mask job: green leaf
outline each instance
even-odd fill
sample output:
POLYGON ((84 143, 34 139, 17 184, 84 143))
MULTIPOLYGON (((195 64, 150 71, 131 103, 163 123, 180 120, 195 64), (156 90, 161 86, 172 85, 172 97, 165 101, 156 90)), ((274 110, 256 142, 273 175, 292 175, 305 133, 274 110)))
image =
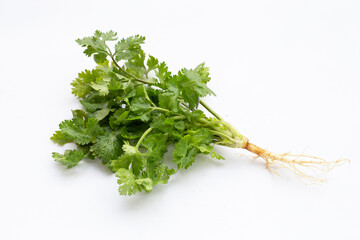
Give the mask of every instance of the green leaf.
POLYGON ((200 118, 204 118, 206 117, 204 113, 202 112, 204 111, 199 110, 196 110, 192 111, 188 111, 184 112, 186 117, 187 117, 188 121, 190 121, 192 123, 196 123, 200 118))
POLYGON ((204 82, 205 81, 199 73, 195 70, 191 70, 183 69, 183 73, 184 73, 187 80, 189 84, 194 86, 194 88, 193 90, 199 94, 199 96, 203 97, 210 94, 215 95, 215 94, 212 90, 208 88, 204 82))
POLYGON ((104 81, 100 81, 96 83, 94 82, 89 85, 95 90, 98 91, 100 96, 104 96, 108 94, 109 93, 108 84, 108 83, 104 81))
POLYGON ((150 55, 149 56, 149 57, 147 61, 148 71, 151 71, 156 69, 157 67, 158 69, 158 63, 159 63, 158 59, 157 59, 154 57, 150 55))
POLYGON ((116 177, 118 178, 117 183, 118 181, 119 186, 118 190, 121 195, 126 195, 130 196, 142 190, 141 189, 139 185, 136 182, 135 176, 133 175, 131 171, 126 169, 120 168, 116 173, 116 177))
POLYGON ((188 103, 190 109, 194 109, 198 107, 199 101, 199 96, 193 89, 193 87, 190 87, 190 86, 184 89, 183 88, 182 96, 184 99, 184 101, 188 103))
POLYGON ((173 139, 180 139, 181 137, 181 130, 176 128, 174 119, 165 117, 164 115, 158 115, 160 116, 153 117, 152 121, 150 124, 151 127, 165 134, 166 134, 173 139))
POLYGON ((168 183, 170 176, 176 173, 176 170, 169 168, 164 164, 162 163, 156 167, 154 174, 152 177, 152 178, 154 185, 159 184, 164 184, 168 183))
POLYGON ((130 110, 136 114, 138 114, 138 115, 150 110, 151 105, 148 100, 144 97, 137 97, 139 98, 134 98, 131 102, 130 106, 130 110))
POLYGON ((197 154, 200 153, 207 154, 211 153, 212 149, 210 144, 213 140, 213 136, 208 128, 201 128, 193 133, 185 136, 177 143, 175 144, 174 148, 173 157, 173 161, 177 164, 179 169, 185 168, 186 169, 191 166, 194 161, 197 154))
POLYGON ((166 92, 158 95, 159 101, 159 107, 167 109, 173 112, 178 112, 179 110, 179 101, 177 97, 174 93, 170 92, 166 92))
POLYGON ((122 138, 127 139, 136 139, 141 137, 141 136, 148 127, 149 126, 144 124, 142 125, 126 125, 122 126, 119 132, 122 138))
POLYGON ((110 111, 111 112, 115 110, 107 108, 102 108, 104 109, 99 110, 94 113, 94 117, 99 121, 100 121, 109 115, 110 111))
POLYGON ((112 31, 111 29, 110 31, 103 33, 102 33, 99 31, 97 31, 100 35, 103 41, 113 41, 117 40, 117 33, 112 31))
POLYGON ((85 155, 84 155, 83 151, 79 150, 66 150, 64 154, 60 154, 55 152, 52 153, 52 157, 53 157, 55 161, 60 162, 60 163, 68 168, 71 168, 75 166, 83 159, 85 155))
POLYGON ((73 118, 76 118, 81 119, 85 121, 87 121, 88 117, 86 113, 82 110, 76 109, 77 110, 72 110, 73 118))
POLYGON ((149 178, 142 178, 136 179, 136 178, 133 173, 129 170, 121 168, 116 173, 116 177, 118 177, 119 191, 120 195, 127 195, 129 196, 141 191, 144 190, 149 193, 153 188, 153 183, 151 179, 149 178))
POLYGON ((88 133, 87 129, 85 128, 85 124, 84 120, 77 118, 76 118, 72 120, 66 120, 59 124, 59 127, 62 133, 68 137, 69 140, 70 138, 74 139, 76 143, 83 145, 90 143, 91 139, 91 137, 88 133))
POLYGON ((165 62, 161 62, 158 66, 158 67, 156 71, 155 69, 156 75, 158 78, 160 83, 162 84, 166 82, 171 75, 171 72, 168 71, 168 68, 165 62))
POLYGON ((145 159, 146 172, 146 176, 151 178, 154 182, 154 184, 163 183, 167 182, 171 174, 171 173, 168 169, 168 167, 163 164, 163 159, 164 155, 167 151, 168 145, 169 145, 168 140, 168 135, 160 133, 156 133, 148 136, 144 141, 142 145, 148 150, 144 155, 145 159))
POLYGON ((72 91, 72 93, 76 96, 80 98, 84 97, 90 93, 92 89, 90 85, 92 83, 96 81, 96 80, 99 76, 99 72, 98 70, 94 70, 88 71, 90 70, 86 70, 78 74, 78 78, 77 78, 70 84, 73 86, 72 91))
POLYGON ((87 47, 86 48, 84 52, 89 57, 93 55, 96 63, 102 63, 106 61, 106 57, 110 54, 107 51, 106 41, 113 41, 117 40, 116 33, 112 31, 111 31, 104 33, 98 30, 96 30, 93 37, 86 37, 82 39, 77 39, 76 42, 83 47, 87 47))
POLYGON ((135 180, 136 184, 137 184, 147 192, 151 192, 151 191, 153 188, 153 181, 149 178, 141 178, 143 179, 139 179, 135 180))
POLYGON ((128 141, 124 141, 124 143, 122 147, 123 150, 125 154, 132 155, 140 154, 140 153, 137 148, 131 145, 130 144, 128 141))
POLYGON ((176 143, 174 147, 173 158, 174 163, 176 163, 179 169, 185 168, 186 169, 191 166, 194 161, 196 156, 199 152, 197 149, 189 144, 189 138, 184 137, 186 138, 181 139, 178 143, 176 143))
POLYGON ((219 154, 214 151, 211 152, 211 157, 214 158, 216 158, 218 160, 222 160, 226 159, 219 154))
POLYGON ((64 145, 64 144, 72 142, 74 139, 73 137, 68 135, 61 131, 56 131, 50 139, 55 143, 59 144, 60 145, 64 145))
POLYGON ((94 118, 89 118, 87 122, 86 121, 86 126, 88 134, 91 136, 91 142, 94 142, 97 136, 98 136, 105 133, 106 130, 100 127, 98 123, 98 119, 94 118))
POLYGON ((136 36, 129 37, 125 39, 121 39, 115 46, 115 57, 116 61, 132 59, 131 58, 140 53, 141 46, 140 45, 144 43, 145 39, 145 37, 138 35, 134 35, 136 36))
POLYGON ((97 157, 105 164, 109 163, 112 160, 117 158, 122 152, 122 141, 117 138, 114 133, 106 131, 108 132, 104 133, 106 134, 100 135, 95 139, 95 143, 91 146, 91 150, 93 153, 95 157, 97 157))
POLYGON ((102 109, 102 108, 104 105, 104 103, 92 103, 85 100, 80 100, 80 103, 83 105, 87 112, 93 113, 94 112, 97 110, 102 109))
POLYGON ((212 134, 208 128, 202 128, 198 130, 193 134, 192 133, 190 140, 189 139, 189 144, 195 147, 201 152, 207 154, 211 153, 212 147, 210 146, 210 142, 211 144, 213 140, 213 136, 212 134))
POLYGON ((130 169, 130 166, 133 166, 133 164, 138 167, 135 169, 139 172, 142 170, 143 164, 142 165, 143 161, 142 156, 139 154, 124 154, 111 161, 111 169, 115 172, 121 168, 126 169, 130 169))
POLYGON ((194 70, 194 71, 200 75, 201 81, 201 82, 206 84, 208 82, 211 80, 209 72, 209 68, 207 67, 205 67, 205 63, 202 63, 198 65, 194 70))
POLYGON ((108 54, 104 53, 96 53, 98 54, 94 54, 94 61, 97 63, 104 63, 107 59, 108 54))
POLYGON ((119 108, 121 109, 116 110, 112 116, 110 117, 109 122, 110 125, 112 129, 116 129, 117 127, 121 125, 128 116, 129 115, 129 111, 124 110, 126 109, 119 108))

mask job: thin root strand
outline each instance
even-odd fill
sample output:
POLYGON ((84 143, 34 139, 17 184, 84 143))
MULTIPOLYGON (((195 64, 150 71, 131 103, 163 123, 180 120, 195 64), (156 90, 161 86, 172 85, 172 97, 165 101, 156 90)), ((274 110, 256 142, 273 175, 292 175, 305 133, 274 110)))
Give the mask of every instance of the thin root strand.
POLYGON ((259 157, 265 160, 267 169, 274 174, 279 175, 279 173, 273 169, 276 168, 284 168, 290 170, 301 182, 306 183, 326 182, 325 176, 317 176, 321 173, 326 173, 332 170, 336 166, 343 164, 350 161, 347 159, 341 159, 334 161, 327 161, 321 158, 309 155, 301 154, 292 154, 288 153, 280 154, 275 154, 261 148, 249 142, 244 148, 255 154, 259 157), (311 172, 312 174, 308 173, 311 172))

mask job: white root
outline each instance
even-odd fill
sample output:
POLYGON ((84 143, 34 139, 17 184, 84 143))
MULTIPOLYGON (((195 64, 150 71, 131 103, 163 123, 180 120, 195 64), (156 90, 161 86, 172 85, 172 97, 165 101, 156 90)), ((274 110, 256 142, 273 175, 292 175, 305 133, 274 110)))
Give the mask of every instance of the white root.
POLYGON ((301 182, 309 184, 309 183, 326 182, 324 174, 330 171, 335 167, 343 164, 350 161, 347 159, 341 159, 334 161, 327 161, 321 158, 309 155, 301 154, 292 154, 288 153, 282 154, 275 154, 261 148, 260 148, 253 144, 249 143, 245 148, 250 151, 254 153, 259 157, 265 160, 267 169, 274 174, 279 175, 279 173, 275 170, 278 168, 284 168, 290 170, 301 182))

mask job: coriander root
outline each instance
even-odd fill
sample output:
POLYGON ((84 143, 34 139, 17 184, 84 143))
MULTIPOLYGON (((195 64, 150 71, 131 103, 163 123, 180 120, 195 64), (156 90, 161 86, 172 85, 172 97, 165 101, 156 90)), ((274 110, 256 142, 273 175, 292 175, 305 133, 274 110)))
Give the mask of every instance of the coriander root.
POLYGON ((288 169, 295 174, 298 179, 304 182, 312 183, 315 182, 326 182, 325 178, 313 176, 309 174, 307 170, 314 170, 320 172, 327 172, 331 170, 336 166, 349 161, 348 159, 342 159, 334 161, 327 161, 321 158, 309 155, 300 154, 296 155, 288 153, 280 154, 276 154, 268 151, 259 147, 254 144, 247 142, 244 148, 245 149, 253 153, 258 157, 264 159, 266 163, 266 167, 272 172, 278 175, 280 175, 274 170, 274 166, 288 169))

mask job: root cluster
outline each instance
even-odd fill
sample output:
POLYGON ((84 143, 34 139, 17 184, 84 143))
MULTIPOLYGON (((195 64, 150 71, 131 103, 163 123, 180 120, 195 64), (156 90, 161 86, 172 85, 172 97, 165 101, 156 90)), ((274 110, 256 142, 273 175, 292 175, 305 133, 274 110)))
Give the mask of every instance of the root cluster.
POLYGON ((334 161, 327 161, 321 158, 309 155, 297 154, 299 155, 287 153, 283 154, 275 154, 250 143, 244 148, 254 153, 259 157, 265 160, 268 170, 277 175, 280 175, 276 170, 280 168, 284 168, 290 170, 301 182, 306 183, 326 182, 326 177, 325 179, 324 173, 331 171, 334 167, 350 161, 347 159, 342 159, 334 161))

